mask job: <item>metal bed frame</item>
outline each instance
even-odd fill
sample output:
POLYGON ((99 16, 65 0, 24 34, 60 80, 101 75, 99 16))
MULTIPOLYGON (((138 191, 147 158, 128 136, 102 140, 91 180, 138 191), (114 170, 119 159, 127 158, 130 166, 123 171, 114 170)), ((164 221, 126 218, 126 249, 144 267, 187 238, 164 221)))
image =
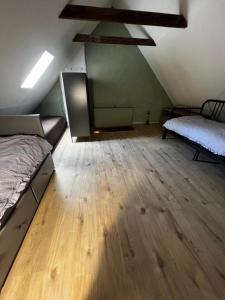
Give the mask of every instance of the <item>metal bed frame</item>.
MULTIPOLYGON (((173 107, 175 108, 171 111, 171 115, 172 115, 174 110, 179 110, 179 109, 192 111, 198 109, 196 110, 200 110, 200 114, 201 116, 210 120, 218 122, 225 123, 225 100, 215 100, 209 99, 203 103, 202 107, 189 107, 183 108, 185 107, 178 108, 180 107, 173 107)), ((162 139, 166 139, 167 135, 169 134, 179 138, 183 140, 193 147, 196 151, 193 157, 193 161, 204 162, 216 164, 220 163, 221 164, 225 166, 225 156, 216 155, 200 145, 199 144, 192 141, 187 138, 172 131, 165 128, 162 137, 162 139), (213 159, 213 161, 205 160, 199 158, 201 153, 205 154, 209 157, 213 159)))

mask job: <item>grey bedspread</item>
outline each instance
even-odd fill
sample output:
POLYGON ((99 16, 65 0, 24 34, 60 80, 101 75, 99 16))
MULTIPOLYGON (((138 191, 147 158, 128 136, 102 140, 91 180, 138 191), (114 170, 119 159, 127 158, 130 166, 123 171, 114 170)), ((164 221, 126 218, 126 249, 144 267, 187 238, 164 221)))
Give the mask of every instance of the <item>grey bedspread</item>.
POLYGON ((16 136, 4 137, 0 137, 0 225, 3 217, 7 210, 15 205, 19 199, 20 196, 28 184, 32 176, 35 172, 37 168, 45 158, 50 151, 51 151, 52 147, 48 142, 41 138, 36 136, 20 135, 14 135, 16 136))

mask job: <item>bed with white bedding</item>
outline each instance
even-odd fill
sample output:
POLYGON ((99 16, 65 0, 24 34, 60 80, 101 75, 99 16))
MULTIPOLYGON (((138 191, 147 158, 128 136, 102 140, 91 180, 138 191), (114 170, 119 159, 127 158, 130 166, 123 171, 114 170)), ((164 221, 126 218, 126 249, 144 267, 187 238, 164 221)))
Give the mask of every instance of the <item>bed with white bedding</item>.
POLYGON ((198 161, 204 161, 198 159, 201 152, 207 154, 221 163, 225 165, 225 100, 206 100, 200 109, 200 115, 185 116, 171 119, 166 122, 163 126, 165 130, 164 131, 162 138, 165 139, 168 133, 176 136, 181 138, 187 142, 196 149, 196 151, 193 160, 198 161))
POLYGON ((0 137, 0 228, 2 223, 1 221, 6 213, 11 208, 16 204, 24 190, 25 190, 38 167, 52 150, 52 146, 48 142, 42 138, 37 136, 25 135, 14 135, 7 137, 0 137))
POLYGON ((225 124, 207 119, 199 115, 195 116, 185 116, 169 120, 164 124, 164 128, 165 128, 187 138, 192 141, 200 145, 213 153, 217 155, 225 156, 225 124))

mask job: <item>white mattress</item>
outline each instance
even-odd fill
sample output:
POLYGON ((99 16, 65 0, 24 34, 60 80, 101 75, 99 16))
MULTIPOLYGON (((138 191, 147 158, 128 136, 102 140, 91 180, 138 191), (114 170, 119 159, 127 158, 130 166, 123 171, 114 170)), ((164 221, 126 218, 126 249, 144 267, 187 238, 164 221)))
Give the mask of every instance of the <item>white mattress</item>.
POLYGON ((174 132, 189 139, 190 140, 199 144, 205 148, 213 153, 218 155, 225 156, 225 124, 209 120, 203 117, 198 115, 199 116, 187 116, 171 119, 167 121, 164 125, 165 128, 174 132))
POLYGON ((22 192, 23 192, 37 168, 45 158, 50 151, 51 151, 52 147, 47 141, 41 138, 36 136, 22 135, 14 135, 16 136, 4 137, 0 137, 0 223, 1 225, 1 220, 7 210, 16 204, 19 199, 22 192))

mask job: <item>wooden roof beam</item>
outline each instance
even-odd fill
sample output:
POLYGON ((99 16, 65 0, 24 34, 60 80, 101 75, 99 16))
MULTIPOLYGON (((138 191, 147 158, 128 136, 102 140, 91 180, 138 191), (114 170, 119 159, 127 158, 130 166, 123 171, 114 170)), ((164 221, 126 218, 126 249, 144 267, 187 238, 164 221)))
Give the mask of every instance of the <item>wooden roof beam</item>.
POLYGON ((93 43, 112 44, 131 45, 153 46, 156 46, 156 44, 153 39, 149 39, 129 38, 124 37, 106 36, 97 36, 82 34, 77 34, 74 39, 73 42, 82 42, 93 43))
POLYGON ((140 11, 109 8, 96 7, 88 6, 84 6, 68 4, 64 8, 59 17, 59 18, 64 19, 80 20, 97 21, 115 22, 120 23, 141 25, 160 26, 164 27, 185 28, 187 27, 187 22, 183 15, 170 14, 164 13, 150 12, 140 11))

